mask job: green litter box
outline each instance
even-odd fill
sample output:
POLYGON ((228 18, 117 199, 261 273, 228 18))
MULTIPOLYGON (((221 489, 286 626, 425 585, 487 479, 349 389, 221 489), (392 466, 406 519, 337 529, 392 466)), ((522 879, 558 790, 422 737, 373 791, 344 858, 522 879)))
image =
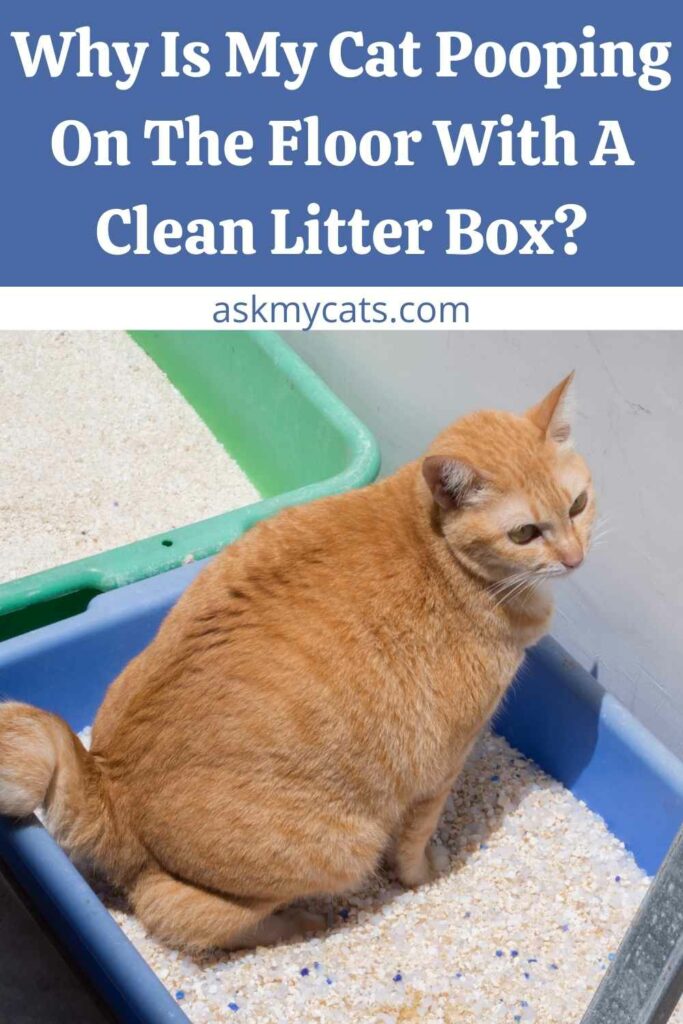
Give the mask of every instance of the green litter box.
POLYGON ((0 641, 82 612, 95 595, 175 568, 186 561, 211 555, 243 533, 250 525, 284 507, 368 484, 376 477, 380 465, 377 444, 368 430, 296 354, 273 332, 131 332, 131 336, 160 367, 258 489, 264 500, 243 508, 0 585, 0 641))

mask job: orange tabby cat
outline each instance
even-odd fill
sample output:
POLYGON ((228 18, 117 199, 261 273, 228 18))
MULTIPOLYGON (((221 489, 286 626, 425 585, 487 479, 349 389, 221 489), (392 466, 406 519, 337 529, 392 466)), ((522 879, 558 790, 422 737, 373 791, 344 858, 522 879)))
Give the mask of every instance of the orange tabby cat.
POLYGON ((132 661, 110 688, 95 722, 90 754, 60 717, 16 703, 0 704, 0 812, 21 817, 43 804, 49 829, 77 860, 92 864, 126 892, 147 929, 169 943, 196 950, 266 944, 322 926, 323 919, 287 904, 313 894, 337 893, 357 887, 386 854, 405 886, 428 882, 434 870, 429 842, 446 798, 478 734, 493 713, 529 646, 547 630, 553 605, 543 584, 578 567, 587 549, 595 511, 591 478, 583 459, 571 449, 566 401, 570 376, 524 416, 486 410, 465 417, 439 435, 424 459, 367 488, 282 512, 254 528, 206 567, 169 614, 151 645, 132 661))

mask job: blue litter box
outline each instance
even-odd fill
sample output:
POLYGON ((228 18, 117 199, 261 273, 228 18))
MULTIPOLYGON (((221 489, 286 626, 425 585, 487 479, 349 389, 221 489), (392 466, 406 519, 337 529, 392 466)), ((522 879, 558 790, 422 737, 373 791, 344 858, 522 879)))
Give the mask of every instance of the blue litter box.
MULTIPOLYGON (((505 738, 569 788, 603 818, 648 873, 655 874, 683 819, 683 766, 555 642, 547 638, 528 657, 495 725, 505 738)), ((165 614, 202 566, 200 562, 96 597, 84 613, 0 644, 0 693, 61 714, 77 731, 92 722, 106 689, 125 664, 151 640, 165 614)), ((28 896, 86 973, 118 1020, 131 1024, 187 1024, 187 1017, 131 945, 82 877, 35 819, 19 824, 0 818, 0 853, 28 896)))

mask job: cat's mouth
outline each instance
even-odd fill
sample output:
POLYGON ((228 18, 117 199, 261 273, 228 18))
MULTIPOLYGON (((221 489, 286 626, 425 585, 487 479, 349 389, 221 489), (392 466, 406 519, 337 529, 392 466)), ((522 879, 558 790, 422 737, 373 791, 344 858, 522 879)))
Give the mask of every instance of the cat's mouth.
POLYGON ((562 565, 555 570, 551 575, 557 578, 565 578, 572 575, 580 568, 584 560, 583 558, 575 564, 571 565, 562 565))
POLYGON ((540 579, 548 579, 563 578, 572 574, 582 564, 583 559, 573 564, 559 563, 544 567, 538 570, 536 574, 540 579))

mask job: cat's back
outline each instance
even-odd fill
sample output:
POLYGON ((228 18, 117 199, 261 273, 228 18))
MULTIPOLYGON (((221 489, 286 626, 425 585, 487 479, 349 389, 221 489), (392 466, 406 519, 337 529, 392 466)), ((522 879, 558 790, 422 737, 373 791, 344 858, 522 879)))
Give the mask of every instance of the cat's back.
POLYGON ((154 728, 178 719, 178 703, 200 713, 209 701, 227 697, 247 679, 251 687, 265 686, 271 690, 288 686, 293 673, 323 662, 332 635, 340 652, 357 624, 387 614, 393 599, 414 575, 410 563, 415 553, 405 533, 400 487, 393 478, 370 487, 285 510, 255 526, 239 540, 225 549, 201 572, 168 615, 152 643, 128 665, 108 690, 93 730, 93 749, 101 749, 113 742, 116 732, 154 728))

